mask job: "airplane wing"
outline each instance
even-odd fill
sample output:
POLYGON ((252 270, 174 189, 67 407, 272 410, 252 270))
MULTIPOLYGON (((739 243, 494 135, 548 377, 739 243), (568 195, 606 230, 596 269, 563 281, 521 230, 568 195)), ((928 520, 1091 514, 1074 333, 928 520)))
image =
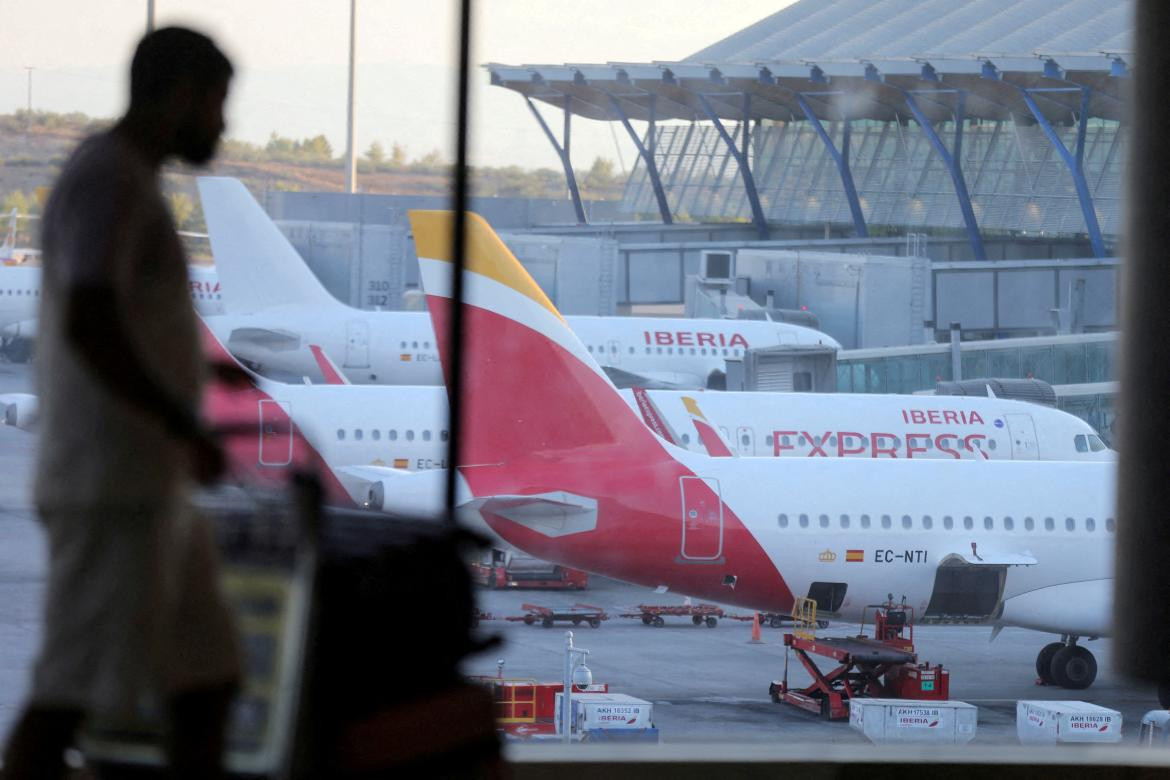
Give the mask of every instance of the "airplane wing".
POLYGON ((606 366, 601 368, 607 375, 614 386, 620 389, 642 388, 647 389, 682 390, 691 390, 705 386, 705 382, 694 376, 670 372, 651 372, 635 373, 611 366, 606 366))
POLYGON ((263 350, 269 352, 294 351, 302 348, 301 336, 294 332, 277 329, 246 327, 232 330, 227 341, 227 348, 235 354, 246 353, 249 348, 263 350))

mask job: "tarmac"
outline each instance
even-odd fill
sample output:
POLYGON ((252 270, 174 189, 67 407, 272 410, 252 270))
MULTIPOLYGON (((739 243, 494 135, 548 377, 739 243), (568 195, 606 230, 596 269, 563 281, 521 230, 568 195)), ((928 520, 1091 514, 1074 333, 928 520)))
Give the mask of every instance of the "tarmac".
MULTIPOLYGON (((483 621, 479 631, 502 637, 503 645, 466 662, 467 674, 495 676, 503 659, 503 677, 556 681, 562 676, 565 629, 573 629, 576 644, 591 651, 587 661, 596 682, 609 682, 610 690, 650 701, 663 742, 682 745, 742 743, 807 749, 810 745, 865 745, 865 739, 843 722, 826 722, 813 715, 770 700, 768 684, 783 677, 787 660, 781 637, 787 629, 762 628, 762 644, 750 644, 751 623, 724 619, 714 628, 692 625, 688 618, 667 618, 664 627, 645 626, 640 620, 617 617, 638 604, 682 605, 683 594, 659 593, 595 576, 586 591, 480 591, 480 609, 497 617, 522 615, 524 602, 556 607, 584 603, 602 607, 611 617, 599 627, 557 625, 552 628, 500 620, 483 621)), ((984 626, 920 626, 914 630, 919 659, 949 669, 951 698, 978 706, 978 728, 974 747, 1018 745, 1014 723, 1017 699, 1085 700, 1122 712, 1125 743, 1136 743, 1141 715, 1158 706, 1153 688, 1123 681, 1111 667, 1111 643, 1106 639, 1088 643, 1099 664, 1098 678, 1090 689, 1079 692, 1035 685, 1035 653, 1055 637, 1008 627, 990 644, 991 628, 984 626)), ((31 502, 30 485, 36 442, 34 435, 0 425, 0 614, 0 735, 6 734, 27 691, 29 669, 39 640, 41 603, 45 581, 45 546, 31 502)), ((0 392, 31 392, 31 367, 0 362, 0 392)), ((787 657, 790 684, 803 686, 809 680, 795 656, 787 657)), ((817 635, 844 636, 858 631, 855 624, 832 624, 817 635)), ((745 610, 728 607, 729 613, 744 614, 745 610)))

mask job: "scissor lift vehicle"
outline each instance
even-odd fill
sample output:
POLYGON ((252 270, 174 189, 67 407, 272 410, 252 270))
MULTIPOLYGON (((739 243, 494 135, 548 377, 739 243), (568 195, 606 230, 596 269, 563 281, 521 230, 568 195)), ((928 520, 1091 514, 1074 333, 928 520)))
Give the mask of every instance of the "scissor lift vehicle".
POLYGON ((692 605, 665 606, 659 605, 638 605, 636 612, 621 613, 620 617, 641 619, 643 624, 662 628, 665 624, 665 617, 690 617, 694 626, 705 625, 709 628, 716 628, 719 618, 724 617, 724 611, 719 607, 709 604, 692 605))
POLYGON ((866 607, 874 610, 874 637, 866 637, 864 611, 861 630, 857 636, 821 638, 815 636, 815 601, 799 598, 793 614, 798 626, 797 632, 784 635, 784 644, 795 655, 814 681, 807 687, 795 690, 788 685, 788 656, 786 652, 784 679, 770 683, 769 693, 773 701, 787 703, 816 714, 827 720, 848 719, 850 699, 868 696, 943 700, 949 696, 949 673, 938 666, 918 665, 913 642, 913 608, 890 603, 866 607), (824 674, 811 657, 818 655, 838 661, 838 667, 824 674))

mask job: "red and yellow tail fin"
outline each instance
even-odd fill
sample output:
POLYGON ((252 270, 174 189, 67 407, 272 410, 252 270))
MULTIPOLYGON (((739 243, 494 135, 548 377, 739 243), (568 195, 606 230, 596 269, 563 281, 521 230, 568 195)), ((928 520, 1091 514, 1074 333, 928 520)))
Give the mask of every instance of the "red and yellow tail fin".
POLYGON ((713 457, 733 457, 734 455, 717 431, 707 420, 701 411, 695 399, 684 395, 681 400, 691 418, 700 440, 703 444, 708 454, 713 457))
MULTIPOLYGON (((467 247, 464 283, 463 418, 462 463, 467 464, 499 463, 536 453, 603 447, 637 449, 651 442, 661 455, 661 445, 622 399, 608 377, 569 328, 553 304, 483 218, 469 212, 467 216, 467 247)), ((438 340, 445 376, 450 379, 451 355, 446 339, 451 315, 452 256, 450 242, 453 219, 452 212, 412 211, 410 217, 420 265, 421 277, 438 340)))

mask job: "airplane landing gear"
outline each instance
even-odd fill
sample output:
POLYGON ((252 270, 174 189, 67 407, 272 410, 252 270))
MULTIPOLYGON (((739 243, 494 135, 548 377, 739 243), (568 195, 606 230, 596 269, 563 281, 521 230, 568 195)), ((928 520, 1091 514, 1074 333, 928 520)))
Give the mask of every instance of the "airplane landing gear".
MULTIPOLYGON (((1097 673, 1097 663, 1092 653, 1087 649, 1077 644, 1079 637, 1072 635, 1064 635, 1061 642, 1048 643, 1039 653, 1036 660, 1036 670, 1041 681, 1046 684, 1077 690, 1088 688, 1095 680, 1097 673)), ((1170 685, 1166 685, 1166 693, 1170 699, 1170 685)), ((1158 691, 1161 697, 1162 689, 1158 691)))

